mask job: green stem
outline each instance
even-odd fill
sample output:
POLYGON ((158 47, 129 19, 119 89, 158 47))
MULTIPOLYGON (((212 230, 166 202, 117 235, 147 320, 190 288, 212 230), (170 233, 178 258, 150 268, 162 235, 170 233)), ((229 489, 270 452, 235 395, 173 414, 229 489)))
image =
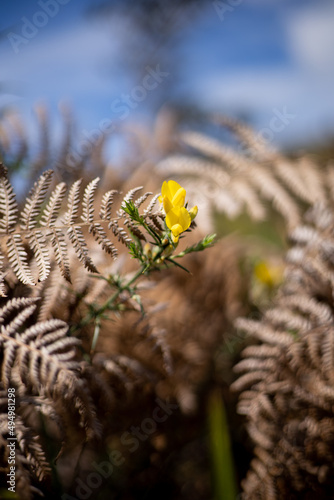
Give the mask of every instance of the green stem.
POLYGON ((91 349, 90 353, 91 355, 94 353, 98 338, 100 331, 101 321, 100 323, 100 318, 96 318, 95 324, 94 333, 92 341, 91 349))
POLYGON ((96 311, 96 315, 99 316, 106 310, 110 308, 110 306, 118 297, 122 292, 130 287, 140 276, 146 272, 148 268, 146 264, 140 268, 135 274, 125 285, 121 285, 115 293, 96 311))
MULTIPOLYGON (((91 348, 90 354, 92 355, 94 353, 95 349, 98 339, 100 331, 101 321, 101 316, 106 310, 110 309, 112 305, 122 292, 127 289, 143 274, 147 271, 148 267, 146 265, 141 267, 129 281, 124 285, 120 285, 117 291, 98 309, 94 313, 94 317, 95 325, 93 338, 91 348)), ((91 313, 84 323, 87 324, 92 318, 92 314, 91 313)))
POLYGON ((178 267, 182 269, 188 273, 191 274, 190 271, 176 261, 172 258, 166 258, 165 260, 172 263, 173 264, 178 267))

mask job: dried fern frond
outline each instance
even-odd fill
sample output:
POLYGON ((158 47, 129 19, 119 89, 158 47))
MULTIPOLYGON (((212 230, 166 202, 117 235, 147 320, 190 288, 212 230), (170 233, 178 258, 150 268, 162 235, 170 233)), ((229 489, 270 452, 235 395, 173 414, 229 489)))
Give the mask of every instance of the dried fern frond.
POLYGON ((257 340, 260 344, 247 347, 242 354, 244 358, 236 367, 239 377, 231 388, 242 392, 239 401, 238 411, 247 416, 248 431, 256 446, 251 468, 243 484, 245 499, 262 499, 299 498, 309 496, 321 499, 331 498, 334 491, 334 412, 334 304, 333 299, 334 283, 333 274, 334 270, 333 249, 334 220, 331 209, 318 204, 308 211, 304 222, 291 233, 292 248, 288 251, 285 281, 275 298, 273 306, 266 311, 261 321, 239 320, 237 325, 257 340))
POLYGON ((45 200, 46 194, 51 182, 53 172, 50 170, 42 174, 30 192, 26 200, 24 209, 21 213, 21 230, 26 231, 31 230, 36 227, 37 223, 36 219, 40 213, 42 205, 45 200))
POLYGON ((75 359, 75 348, 80 343, 78 339, 66 336, 68 328, 67 324, 60 320, 54 319, 25 326, 35 310, 36 306, 36 299, 28 298, 19 298, 8 301, 0 310, 1 325, 0 334, 0 348, 2 352, 1 371, 3 384, 5 388, 23 384, 27 393, 44 396, 52 400, 62 408, 61 414, 76 412, 80 424, 85 430, 88 436, 99 434, 99 427, 96 419, 94 407, 91 403, 87 389, 83 381, 80 377, 80 365, 75 359))
POLYGON ((15 489, 18 495, 24 500, 33 500, 35 494, 42 496, 42 492, 31 484, 31 477, 38 481, 41 481, 50 474, 50 468, 48 464, 37 434, 33 432, 31 428, 27 427, 20 415, 16 415, 15 422, 15 440, 8 441, 8 404, 7 393, 2 389, 0 393, 0 477, 2 476, 1 472, 4 472, 2 479, 2 484, 7 484, 9 476, 5 476, 9 470, 9 451, 8 444, 15 443, 15 489))
POLYGON ((40 305, 38 313, 38 321, 44 321, 53 317, 61 317, 61 315, 57 313, 58 309, 64 305, 63 298, 64 294, 67 296, 65 284, 66 283, 57 265, 56 267, 52 268, 48 279, 44 282, 34 289, 33 297, 37 297, 42 296, 43 298, 40 305))
POLYGON ((0 164, 0 211, 1 215, 0 222, 0 229, 1 233, 5 233, 9 234, 13 232, 15 228, 17 217, 18 208, 14 192, 12 187, 9 182, 7 178, 7 170, 1 162, 0 164))
POLYGON ((23 169, 25 165, 29 164, 29 180, 35 181, 44 170, 51 168, 55 173, 52 185, 60 181, 64 181, 69 184, 81 177, 91 178, 102 173, 106 165, 103 156, 103 150, 107 134, 101 133, 100 139, 91 141, 89 150, 83 152, 77 150, 76 146, 81 138, 75 137, 75 122, 71 110, 63 103, 59 103, 60 120, 62 125, 61 143, 56 145, 52 142, 52 125, 49 119, 49 113, 47 107, 41 104, 35 107, 36 124, 34 126, 38 134, 37 142, 32 149, 29 143, 27 130, 33 125, 25 123, 20 115, 12 110, 7 110, 0 115, 0 160, 16 169, 23 169))
POLYGON ((214 122, 225 128, 229 129, 239 139, 242 144, 245 144, 246 147, 253 152, 253 156, 267 160, 272 158, 273 154, 273 150, 265 140, 261 137, 259 138, 252 128, 246 124, 241 122, 238 120, 231 117, 216 114, 213 118, 214 122))
MULTIPOLYGON (((194 153, 186 155, 177 154, 160 162, 158 169, 165 177, 171 175, 179 177, 186 188, 189 197, 194 198, 199 206, 199 213, 209 213, 214 209, 233 219, 245 211, 253 220, 262 220, 268 216, 268 204, 283 216, 289 228, 295 227, 301 220, 301 207, 306 203, 310 205, 317 201, 325 202, 329 200, 328 188, 331 184, 326 180, 331 175, 309 158, 293 161, 276 152, 253 131, 245 125, 227 117, 216 117, 215 121, 232 131, 240 142, 239 146, 246 146, 246 151, 239 147, 231 148, 217 140, 196 132, 187 132, 180 134, 180 141, 193 149, 194 153)), ((209 227, 210 223, 207 217, 202 216, 204 226, 209 227)))
MULTIPOLYGON (((98 271, 90 255, 90 251, 84 234, 84 230, 92 234, 95 240, 105 253, 117 258, 117 250, 115 244, 107 237, 108 228, 124 244, 128 246, 132 239, 125 229, 119 225, 120 220, 124 218, 124 225, 128 227, 131 232, 142 239, 146 237, 131 222, 122 209, 117 211, 113 219, 111 213, 115 190, 107 192, 102 198, 99 217, 95 213, 95 200, 98 186, 99 178, 94 179, 85 188, 82 194, 82 180, 75 181, 69 190, 66 202, 66 212, 62 214, 62 205, 66 195, 66 185, 62 182, 55 186, 49 197, 47 195, 52 178, 52 171, 47 171, 40 176, 26 200, 25 205, 19 216, 13 189, 8 180, 6 170, 2 165, 0 173, 0 239, 6 239, 6 246, 1 243, 0 260, 3 264, 3 268, 10 267, 21 282, 33 287, 38 281, 45 281, 50 272, 52 260, 49 254, 49 245, 53 248, 55 262, 58 266, 62 275, 67 281, 71 281, 68 245, 72 246, 78 258, 85 268, 94 274, 98 271), (31 253, 37 264, 37 275, 33 273, 30 263, 31 253), (18 227, 19 217, 21 222, 18 227)), ((140 188, 134 188, 125 195, 123 202, 133 200, 140 188)), ((146 193, 134 201, 137 208, 145 202, 152 193, 146 193)), ((4 296, 4 286, 1 292, 4 296)))
POLYGON ((104 194, 104 195, 101 202, 100 217, 102 220, 106 221, 110 221, 111 217, 111 213, 112 209, 113 201, 115 194, 117 194, 117 190, 111 190, 104 194))
POLYGON ((155 375, 146 368, 142 363, 135 359, 124 355, 116 355, 107 357, 102 354, 99 354, 94 357, 93 362, 94 366, 104 370, 109 376, 118 378, 124 383, 127 390, 133 389, 138 386, 147 381, 155 381, 155 375))
POLYGON ((151 200, 149 204, 145 210, 144 211, 144 216, 148 216, 152 215, 154 207, 155 207, 157 200, 158 202, 159 194, 156 194, 151 200))

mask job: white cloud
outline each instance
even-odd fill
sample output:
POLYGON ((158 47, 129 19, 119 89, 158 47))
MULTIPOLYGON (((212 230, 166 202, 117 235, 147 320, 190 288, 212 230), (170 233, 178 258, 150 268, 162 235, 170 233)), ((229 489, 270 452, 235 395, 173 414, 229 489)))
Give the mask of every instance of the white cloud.
POLYGON ((287 34, 290 41, 291 52, 297 63, 307 71, 323 73, 334 72, 334 61, 333 57, 334 37, 334 31, 333 27, 334 21, 334 3, 319 4, 296 11, 289 14, 286 19, 287 34))
POLYGON ((287 39, 286 47, 290 61, 283 65, 270 65, 260 68, 231 68, 227 67, 225 72, 199 76, 195 81, 193 96, 201 95, 202 106, 229 112, 239 111, 252 113, 264 127, 272 114, 273 108, 280 108, 285 105, 289 112, 296 114, 296 118, 282 133, 275 136, 275 142, 283 144, 296 140, 302 142, 319 139, 327 132, 334 133, 334 99, 332 98, 334 85, 334 60, 333 56, 334 38, 334 4, 311 6, 295 10, 287 9, 284 20, 287 39))
MULTIPOLYGON (((189 78, 191 68, 189 64, 189 76, 183 80, 188 93, 205 108, 252 112, 263 120, 263 127, 271 117, 273 108, 287 107, 288 111, 297 115, 292 124, 276 138, 278 142, 313 134, 322 133, 318 124, 325 123, 334 130, 334 99, 330 98, 334 87, 334 60, 333 56, 334 38, 334 4, 315 4, 312 8, 307 6, 296 9, 286 8, 285 27, 291 66, 267 66, 263 68, 227 66, 225 72, 218 72, 216 67, 189 78)), ((72 103, 80 124, 85 127, 88 122, 92 129, 101 119, 109 117, 111 100, 123 92, 121 75, 103 76, 102 68, 109 67, 109 75, 113 61, 119 57, 120 49, 119 43, 125 35, 120 24, 115 21, 109 28, 96 24, 82 22, 55 29, 50 24, 41 29, 26 46, 21 45, 19 53, 15 54, 8 40, 3 40, 0 46, 1 70, 1 81, 22 83, 22 96, 18 102, 19 107, 26 115, 30 113, 34 103, 42 98, 49 104, 54 105, 65 97, 72 103)), ((256 4, 265 0, 251 0, 256 4)), ((14 98, 7 96, 7 102, 14 98)))
POLYGON ((31 39, 27 45, 20 45, 17 55, 13 50, 9 40, 1 45, 1 56, 2 64, 1 79, 20 83, 27 99, 32 100, 50 97, 60 99, 67 96, 91 97, 93 92, 106 94, 110 94, 113 89, 109 78, 101 78, 98 69, 112 60, 113 53, 118 47, 113 47, 107 30, 101 30, 95 25, 80 23, 76 27, 70 26, 65 29, 45 31, 48 27, 42 29, 31 39))
POLYGON ((255 109, 262 113, 272 106, 295 100, 299 94, 300 90, 300 83, 295 74, 279 69, 265 69, 261 70, 243 69, 232 71, 230 70, 226 73, 216 74, 201 82, 203 101, 213 103, 218 101, 227 107, 255 109))
POLYGON ((113 81, 110 76, 105 76, 104 68, 109 64, 109 70, 118 47, 113 45, 113 41, 108 30, 101 30, 98 25, 82 22, 77 25, 68 25, 62 29, 46 26, 38 32, 34 38, 25 45, 21 45, 19 52, 15 54, 8 39, 2 41, 0 47, 1 71, 1 80, 7 88, 14 89, 12 94, 0 94, 0 105, 7 105, 14 106, 18 111, 26 124, 31 124, 26 128, 31 144, 38 144, 38 132, 32 112, 36 103, 44 102, 50 110, 51 123, 53 134, 53 141, 58 142, 62 136, 63 125, 57 109, 59 101, 67 102, 74 111, 74 118, 82 127, 96 125, 111 112, 108 103, 112 102, 113 97, 120 92, 120 81, 118 77, 113 81))

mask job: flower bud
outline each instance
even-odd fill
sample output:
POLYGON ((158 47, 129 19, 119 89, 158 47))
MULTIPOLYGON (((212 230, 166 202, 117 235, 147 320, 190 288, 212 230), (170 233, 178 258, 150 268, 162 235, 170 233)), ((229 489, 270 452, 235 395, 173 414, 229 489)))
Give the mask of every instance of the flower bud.
POLYGON ((152 257, 152 253, 151 246, 149 243, 146 243, 143 248, 143 252, 145 256, 149 259, 153 258, 152 257))
POLYGON ((196 206, 193 207, 188 211, 191 219, 191 221, 193 221, 197 215, 198 211, 198 207, 196 206))

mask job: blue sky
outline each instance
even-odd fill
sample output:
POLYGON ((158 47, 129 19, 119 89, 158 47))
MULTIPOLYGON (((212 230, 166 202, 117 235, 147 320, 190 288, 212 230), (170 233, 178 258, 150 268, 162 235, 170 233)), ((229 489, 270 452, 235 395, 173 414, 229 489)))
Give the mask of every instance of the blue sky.
MULTIPOLYGON (((162 42, 164 50, 170 45, 171 56, 161 71, 168 73, 155 89, 148 90, 143 101, 137 91, 138 100, 123 119, 148 121, 156 113, 157 97, 162 89, 165 102, 182 102, 198 106, 204 111, 220 111, 235 116, 249 116, 258 130, 268 129, 274 115, 284 110, 294 118, 272 137, 273 145, 282 146, 301 145, 334 134, 334 55, 334 3, 326 0, 243 0, 222 2, 207 2, 201 14, 189 21, 172 41, 167 39, 162 42)), ((91 0, 52 0, 57 11, 54 16, 36 14, 43 11, 38 1, 11 0, 0 4, 0 29, 3 33, 0 43, 0 82, 4 89, 0 96, 0 105, 14 105, 30 124, 35 104, 42 101, 49 107, 56 137, 60 130, 58 104, 62 101, 70 104, 78 125, 79 135, 99 127, 103 121, 119 119, 121 114, 115 103, 141 83, 147 72, 143 67, 140 78, 133 72, 124 47, 129 36, 129 25, 119 17, 104 19, 87 17, 87 8, 95 3, 91 0), (13 38, 13 34, 21 36, 31 33, 24 30, 25 20, 46 25, 36 28, 30 39, 13 38)), ((34 139, 34 127, 30 126, 31 134, 34 139)), ((156 52, 159 61, 159 47, 156 52)))

